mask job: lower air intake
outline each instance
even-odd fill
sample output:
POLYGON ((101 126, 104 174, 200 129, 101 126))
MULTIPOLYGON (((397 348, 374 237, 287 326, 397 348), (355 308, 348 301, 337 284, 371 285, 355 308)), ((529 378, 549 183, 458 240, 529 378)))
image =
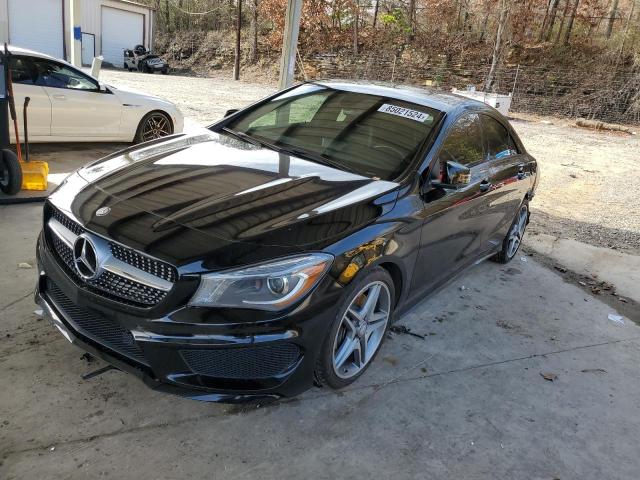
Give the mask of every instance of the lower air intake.
POLYGON ((297 345, 289 343, 280 344, 210 350, 181 350, 180 354, 191 371, 196 374, 227 379, 258 379, 278 376, 286 372, 293 367, 300 357, 300 350, 297 345))

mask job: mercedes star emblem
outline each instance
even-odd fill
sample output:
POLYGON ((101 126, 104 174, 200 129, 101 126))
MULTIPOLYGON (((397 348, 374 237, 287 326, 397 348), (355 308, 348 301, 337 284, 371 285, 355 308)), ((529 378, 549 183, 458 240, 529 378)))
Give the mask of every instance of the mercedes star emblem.
POLYGON ((105 216, 109 214, 111 210, 111 208, 109 207, 103 207, 96 210, 95 215, 98 216, 105 216))
POLYGON ((99 273, 99 268, 96 247, 86 233, 77 237, 73 247, 73 259, 76 270, 81 277, 86 280, 96 279, 99 273))

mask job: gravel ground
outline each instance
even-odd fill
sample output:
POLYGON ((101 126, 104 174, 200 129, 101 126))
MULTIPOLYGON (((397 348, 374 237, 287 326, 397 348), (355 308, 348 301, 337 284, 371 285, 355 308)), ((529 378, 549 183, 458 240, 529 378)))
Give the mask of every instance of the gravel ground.
POLYGON ((601 132, 577 127, 567 120, 540 118, 519 115, 512 122, 529 152, 537 158, 541 168, 541 179, 538 191, 532 206, 532 220, 529 233, 544 233, 577 240, 594 245, 616 249, 634 254, 640 254, 640 158, 640 137, 635 135, 601 132))
MULTIPOLYGON (((532 209, 531 233, 545 233, 636 254, 640 254, 640 140, 640 136, 588 130, 576 127, 568 120, 516 115, 512 123, 531 154, 537 158, 541 169, 541 181, 532 209)), ((220 118, 228 108, 243 107, 275 91, 275 85, 256 83, 249 80, 233 81, 229 72, 221 72, 215 77, 205 78, 197 77, 152 75, 111 70, 104 70, 101 78, 108 83, 130 87, 158 95, 176 103, 187 117, 187 127, 195 123, 208 124, 220 118)))

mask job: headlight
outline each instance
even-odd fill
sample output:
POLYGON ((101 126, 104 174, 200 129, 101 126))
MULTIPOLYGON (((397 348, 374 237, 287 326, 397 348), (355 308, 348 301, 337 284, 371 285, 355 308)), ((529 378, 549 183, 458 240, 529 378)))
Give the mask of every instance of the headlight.
POLYGON ((282 259, 249 267, 206 274, 202 275, 199 287, 189 304, 193 306, 248 308, 275 311, 288 307, 300 299, 314 287, 329 268, 333 259, 332 255, 320 253, 315 253, 282 259))

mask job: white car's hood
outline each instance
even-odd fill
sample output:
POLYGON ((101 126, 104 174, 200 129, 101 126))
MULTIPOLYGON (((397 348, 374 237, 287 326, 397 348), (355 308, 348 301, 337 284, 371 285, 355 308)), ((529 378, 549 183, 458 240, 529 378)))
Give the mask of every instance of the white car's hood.
POLYGON ((173 103, 155 96, 133 89, 122 87, 116 87, 108 84, 108 88, 124 103, 151 105, 169 105, 176 108, 173 103))

